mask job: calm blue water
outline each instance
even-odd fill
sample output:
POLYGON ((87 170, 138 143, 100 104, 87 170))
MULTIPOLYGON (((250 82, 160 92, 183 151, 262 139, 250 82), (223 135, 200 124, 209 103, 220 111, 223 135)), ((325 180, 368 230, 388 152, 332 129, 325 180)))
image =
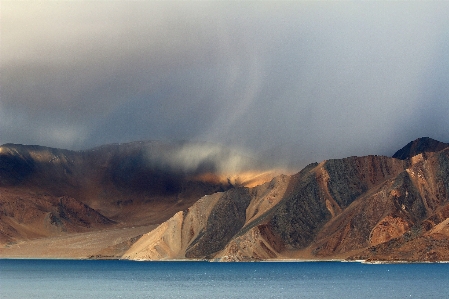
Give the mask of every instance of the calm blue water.
POLYGON ((355 263, 321 262, 309 263, 228 263, 188 262, 152 262, 69 260, 0 260, 0 298, 93 298, 97 299, 108 298, 449 298, 449 264, 412 264, 370 265, 355 263))

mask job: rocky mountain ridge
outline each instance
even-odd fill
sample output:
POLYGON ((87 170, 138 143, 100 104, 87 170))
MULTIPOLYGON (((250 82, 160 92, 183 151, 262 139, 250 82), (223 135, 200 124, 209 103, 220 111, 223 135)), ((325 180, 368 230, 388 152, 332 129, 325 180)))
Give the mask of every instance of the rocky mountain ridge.
MULTIPOLYGON (((41 201, 31 198, 36 207, 30 211, 41 211, 41 217, 31 217, 35 223, 42 223, 53 228, 58 221, 67 233, 95 229, 100 233, 118 225, 130 227, 144 218, 141 224, 161 224, 141 235, 129 236, 123 243, 106 245, 94 258, 118 258, 143 260, 202 259, 226 261, 281 259, 332 259, 402 261, 449 261, 449 145, 429 138, 420 138, 408 144, 392 157, 380 156, 353 157, 329 160, 311 164, 296 174, 275 176, 272 180, 257 186, 246 187, 233 181, 220 179, 216 170, 219 165, 214 159, 200 160, 195 167, 179 169, 165 161, 163 169, 142 166, 142 152, 136 144, 128 145, 126 150, 117 146, 101 147, 98 157, 91 153, 81 157, 70 152, 57 152, 61 167, 48 169, 35 163, 40 159, 51 162, 51 155, 18 156, 10 154, 9 158, 5 158, 6 146, 0 148, 0 201, 2 214, 0 218, 0 235, 11 244, 26 237, 14 235, 13 230, 27 225, 26 218, 17 213, 26 198, 17 194, 35 192, 38 178, 48 176, 46 190, 52 190, 51 177, 54 176, 58 186, 52 194, 40 194, 41 201), (77 159, 89 161, 91 168, 73 167, 80 163, 77 159), (120 159, 113 159, 121 151, 120 159), (45 209, 43 202, 51 206, 45 209), (62 190, 69 194, 59 194, 62 190), (126 158, 132 152, 131 159, 126 158)), ((48 233, 32 236, 41 238, 52 235, 43 229, 48 233)), ((160 155, 160 144, 152 155, 160 155)))
POLYGON ((209 259, 225 261, 280 259, 345 259, 431 261, 449 260, 448 218, 449 204, 448 189, 449 171, 449 146, 439 151, 423 151, 409 159, 399 159, 380 156, 354 157, 332 160, 312 164, 293 176, 277 177, 270 182, 252 189, 240 188, 203 198, 186 211, 180 212, 156 229, 143 236, 124 254, 123 258, 143 260, 178 259, 209 259), (261 212, 255 207, 262 202, 271 205, 261 212), (259 211, 255 217, 248 211, 259 211), (246 216, 238 212, 246 209, 246 216))

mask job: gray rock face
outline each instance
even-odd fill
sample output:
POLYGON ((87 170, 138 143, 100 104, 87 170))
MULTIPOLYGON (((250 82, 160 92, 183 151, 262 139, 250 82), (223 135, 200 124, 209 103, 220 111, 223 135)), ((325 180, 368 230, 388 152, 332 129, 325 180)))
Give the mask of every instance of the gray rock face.
POLYGON ((246 218, 246 209, 251 201, 251 197, 247 188, 237 188, 225 192, 214 207, 210 214, 205 228, 190 245, 186 252, 186 257, 191 258, 209 257, 214 253, 224 248, 224 247, 244 225, 246 218))
POLYGON ((449 147, 442 151, 438 154, 438 160, 439 170, 437 176, 438 174, 438 189, 439 187, 443 200, 445 197, 445 199, 449 198, 449 147))
POLYGON ((322 191, 319 186, 313 172, 305 176, 291 180, 290 187, 291 191, 283 201, 278 206, 275 213, 269 222, 269 226, 275 234, 279 235, 286 245, 297 249, 305 247, 311 242, 318 231, 332 216, 327 209, 322 195, 322 191))

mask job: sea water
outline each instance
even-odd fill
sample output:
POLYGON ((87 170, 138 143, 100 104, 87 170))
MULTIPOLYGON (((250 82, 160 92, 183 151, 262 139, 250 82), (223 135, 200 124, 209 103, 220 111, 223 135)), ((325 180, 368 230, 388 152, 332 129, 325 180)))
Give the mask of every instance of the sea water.
POLYGON ((449 298, 449 264, 370 264, 335 262, 274 262, 240 263, 180 262, 152 262, 73 260, 5 260, 0 260, 0 298, 93 298, 97 299, 108 298, 449 298))

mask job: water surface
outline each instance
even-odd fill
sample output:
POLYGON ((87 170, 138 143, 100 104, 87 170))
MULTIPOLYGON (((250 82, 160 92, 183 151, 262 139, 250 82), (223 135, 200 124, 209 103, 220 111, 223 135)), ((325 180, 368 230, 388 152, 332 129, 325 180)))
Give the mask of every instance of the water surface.
POLYGON ((110 298, 449 298, 449 264, 378 264, 374 265, 355 263, 325 262, 288 262, 242 263, 174 262, 97 261, 91 260, 0 260, 0 298, 93 298, 97 299, 110 298))

